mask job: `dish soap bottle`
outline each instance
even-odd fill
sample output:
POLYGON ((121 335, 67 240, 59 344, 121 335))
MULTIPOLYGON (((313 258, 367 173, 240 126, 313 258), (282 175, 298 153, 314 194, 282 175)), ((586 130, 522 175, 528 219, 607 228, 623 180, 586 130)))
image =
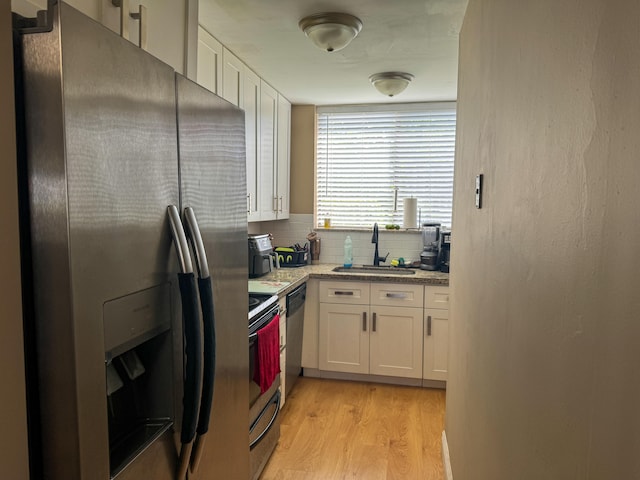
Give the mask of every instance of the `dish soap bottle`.
POLYGON ((350 237, 351 236, 347 236, 344 243, 344 268, 348 268, 352 267, 353 262, 352 249, 352 241, 350 237))

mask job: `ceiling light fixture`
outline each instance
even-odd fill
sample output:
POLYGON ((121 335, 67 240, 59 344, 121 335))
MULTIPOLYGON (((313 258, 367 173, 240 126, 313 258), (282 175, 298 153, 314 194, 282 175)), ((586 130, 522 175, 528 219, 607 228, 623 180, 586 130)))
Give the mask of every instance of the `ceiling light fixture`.
POLYGON ((328 52, 339 51, 348 45, 358 34, 362 28, 362 21, 358 18, 352 15, 343 13, 319 13, 302 18, 299 22, 299 26, 308 38, 312 40, 316 46, 328 52))
POLYGON ((408 73, 400 72, 384 72, 371 75, 369 78, 370 82, 375 86, 378 91, 384 95, 391 97, 399 94, 405 90, 414 77, 414 76, 408 73))

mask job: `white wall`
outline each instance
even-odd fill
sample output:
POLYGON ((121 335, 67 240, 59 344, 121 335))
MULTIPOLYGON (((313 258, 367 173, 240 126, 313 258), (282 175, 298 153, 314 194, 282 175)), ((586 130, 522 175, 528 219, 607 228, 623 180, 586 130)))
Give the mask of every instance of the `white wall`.
POLYGON ((446 428, 455 480, 599 480, 640 478, 640 413, 640 208, 640 83, 640 3, 621 0, 552 1, 470 0, 461 36, 453 229, 456 233, 451 279, 451 335, 446 428), (474 209, 474 178, 479 172, 485 175, 484 208, 474 209))

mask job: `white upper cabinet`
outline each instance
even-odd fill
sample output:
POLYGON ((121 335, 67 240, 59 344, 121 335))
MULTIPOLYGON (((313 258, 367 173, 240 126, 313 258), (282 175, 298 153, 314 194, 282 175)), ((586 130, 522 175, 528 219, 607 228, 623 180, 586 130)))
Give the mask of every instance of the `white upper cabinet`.
POLYGON ((260 178, 259 183, 260 187, 259 204, 260 220, 264 221, 269 220, 275 220, 277 217, 277 206, 276 187, 277 155, 276 140, 278 96, 278 92, 261 79, 260 110, 260 178))
POLYGON ((260 156, 260 124, 259 117, 260 95, 260 79, 254 72, 245 67, 243 86, 243 108, 245 112, 246 156, 247 209, 248 219, 249 222, 260 220, 260 213, 258 207, 259 200, 260 156))
POLYGON ((197 82, 245 111, 246 159, 247 215, 249 222, 265 221, 290 218, 290 147, 291 105, 288 100, 257 75, 240 59, 200 26, 198 31, 197 74, 197 82))
POLYGON ((246 67, 242 61, 241 61, 227 49, 223 47, 222 62, 222 89, 221 96, 231 103, 243 109, 243 99, 244 93, 243 88, 245 72, 246 67))
MULTIPOLYGON (((116 7, 111 0, 68 0, 67 3, 119 34, 121 13, 124 13, 126 30, 125 37, 133 43, 139 45, 140 26, 143 25, 142 31, 146 39, 144 49, 173 68, 179 73, 185 74, 185 61, 187 54, 188 33, 197 29, 197 19, 189 15, 188 0, 153 2, 142 0, 128 0, 128 12, 122 12, 120 7, 116 7), (144 11, 141 19, 131 16, 140 13, 140 6, 144 6, 144 11)), ((36 2, 44 4, 47 2, 36 2)))
POLYGON ((278 107, 277 116, 278 120, 277 131, 277 158, 276 181, 277 210, 276 215, 278 219, 284 219, 289 218, 290 190, 290 142, 291 120, 291 104, 286 98, 278 93, 278 107))
POLYGON ((212 92, 220 95, 222 83, 222 74, 223 48, 221 44, 202 27, 198 25, 197 74, 197 82, 212 92))

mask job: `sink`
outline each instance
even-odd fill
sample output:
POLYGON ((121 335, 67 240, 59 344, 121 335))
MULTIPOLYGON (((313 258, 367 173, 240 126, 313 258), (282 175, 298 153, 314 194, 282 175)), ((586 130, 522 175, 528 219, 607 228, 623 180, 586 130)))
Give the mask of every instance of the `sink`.
POLYGON ((383 274, 400 275, 414 275, 415 271, 411 269, 393 267, 389 266, 362 265, 360 266, 353 266, 349 268, 345 267, 338 266, 333 269, 334 272, 353 273, 383 274))

